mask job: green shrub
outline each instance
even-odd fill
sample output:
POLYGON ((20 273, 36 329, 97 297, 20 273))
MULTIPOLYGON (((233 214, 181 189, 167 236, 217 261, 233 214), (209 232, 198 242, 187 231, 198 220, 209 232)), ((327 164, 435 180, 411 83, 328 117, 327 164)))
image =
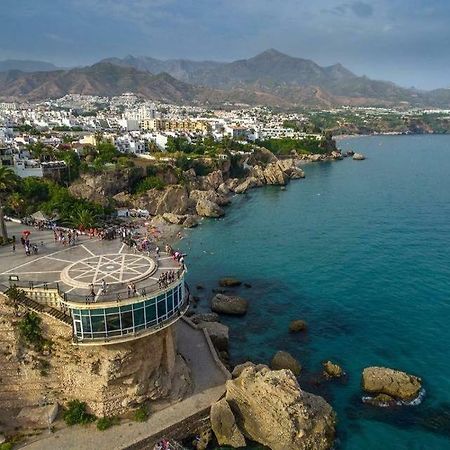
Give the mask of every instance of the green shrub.
POLYGON ((0 444, 0 450, 12 450, 13 448, 13 444, 9 442, 5 442, 5 443, 0 444))
POLYGON ((102 417, 97 420, 97 424, 96 425, 98 430, 103 431, 119 423, 119 419, 115 417, 102 417))
POLYGON ((85 402, 82 402, 78 400, 68 401, 68 405, 66 410, 64 413, 63 418, 67 425, 71 426, 77 424, 87 424, 92 422, 95 420, 95 416, 90 414, 86 411, 87 406, 85 402))
POLYGON ((147 408, 144 406, 142 406, 136 410, 133 417, 136 422, 143 422, 147 421, 149 415, 148 412, 147 408))
POLYGON ((42 320, 36 313, 32 312, 27 312, 19 323, 19 327, 20 333, 23 339, 28 343, 33 345, 37 348, 41 348, 43 343, 43 339, 41 325, 42 320))
POLYGON ((155 176, 148 176, 139 182, 136 188, 136 193, 140 194, 152 189, 164 190, 165 184, 159 177, 155 176))

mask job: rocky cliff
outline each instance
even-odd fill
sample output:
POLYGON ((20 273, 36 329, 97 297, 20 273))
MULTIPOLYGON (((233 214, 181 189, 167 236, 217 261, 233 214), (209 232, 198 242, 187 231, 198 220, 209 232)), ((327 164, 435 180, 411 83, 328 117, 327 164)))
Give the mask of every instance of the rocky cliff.
POLYGON ((169 327, 157 333, 132 342, 116 345, 83 347, 72 345, 70 327, 48 316, 42 316, 42 324, 45 337, 51 341, 50 349, 39 353, 23 343, 19 337, 17 325, 25 310, 19 307, 17 316, 13 307, 9 305, 5 297, 0 296, 0 327, 1 331, 0 352, 1 381, 0 386, 0 415, 15 413, 20 408, 38 404, 44 397, 49 401, 63 404, 69 400, 76 399, 86 402, 92 412, 99 416, 123 413, 147 400, 156 400, 165 398, 180 399, 189 391, 191 386, 189 370, 181 356, 177 355, 173 330, 169 327))
POLYGON ((244 436, 253 441, 258 442, 274 450, 323 450, 331 448, 334 440, 336 416, 330 405, 322 398, 301 390, 295 377, 289 370, 281 370, 273 371, 265 366, 256 366, 248 362, 239 372, 238 377, 227 382, 226 402, 230 406, 224 405, 223 399, 211 409, 211 422, 213 430, 220 443, 235 446, 245 445, 244 436))

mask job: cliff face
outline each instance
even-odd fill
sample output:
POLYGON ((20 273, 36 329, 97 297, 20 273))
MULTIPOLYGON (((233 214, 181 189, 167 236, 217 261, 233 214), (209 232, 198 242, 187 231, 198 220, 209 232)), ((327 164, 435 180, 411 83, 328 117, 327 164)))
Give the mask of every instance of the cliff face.
MULTIPOLYGON (((42 355, 21 342, 16 325, 21 318, 15 315, 13 307, 8 305, 4 297, 0 296, 1 337, 0 352, 1 381, 0 386, 0 415, 24 407, 38 404, 45 396, 48 401, 63 403, 69 400, 76 399, 86 402, 91 410, 98 416, 120 414, 145 401, 165 398, 180 399, 190 390, 190 377, 189 370, 180 356, 176 354, 175 338, 172 328, 165 329, 154 335, 145 337, 133 342, 106 346, 78 347, 71 344, 71 329, 54 319, 43 315, 42 325, 46 337, 52 341, 51 350, 42 355)), ((21 315, 25 314, 25 309, 18 309, 21 315)))
POLYGON ((88 200, 104 205, 108 204, 110 198, 119 193, 128 190, 129 188, 140 174, 140 171, 135 169, 125 169, 123 170, 116 170, 98 175, 86 174, 82 174, 79 179, 74 182, 69 188, 70 192, 76 197, 82 198, 88 200))
POLYGON ((220 443, 227 445, 245 445, 244 436, 268 447, 273 450, 311 450, 326 450, 332 448, 335 432, 336 415, 330 405, 321 397, 306 392, 301 389, 293 373, 289 370, 271 370, 265 366, 256 366, 251 363, 246 363, 236 378, 226 382, 227 391, 225 398, 214 405, 211 411, 211 426, 220 443))

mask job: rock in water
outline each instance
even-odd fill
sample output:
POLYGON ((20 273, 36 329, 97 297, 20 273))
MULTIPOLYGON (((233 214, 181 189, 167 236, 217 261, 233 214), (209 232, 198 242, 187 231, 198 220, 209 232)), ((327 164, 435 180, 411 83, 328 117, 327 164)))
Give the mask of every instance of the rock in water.
POLYGON ((364 369, 362 376, 362 387, 365 392, 376 395, 381 394, 385 394, 396 399, 404 401, 410 401, 414 399, 419 395, 421 388, 421 379, 413 375, 410 375, 404 372, 388 368, 378 367, 370 367, 364 369))
POLYGON ((363 154, 359 153, 354 153, 353 156, 353 160, 365 160, 365 156, 363 154))
POLYGON ((292 320, 289 326, 289 332, 294 333, 304 331, 307 329, 307 323, 303 320, 292 320))
POLYGON ((220 314, 239 315, 243 315, 247 312, 248 306, 247 300, 237 296, 230 296, 218 293, 214 296, 211 302, 211 307, 212 311, 220 314))
POLYGON ((228 350, 229 340, 229 328, 225 325, 218 322, 210 322, 204 321, 197 324, 198 328, 207 330, 213 344, 218 351, 228 350))
POLYGON ((254 366, 245 368, 238 378, 227 381, 227 388, 226 399, 234 414, 238 427, 246 437, 269 447, 273 450, 325 450, 331 448, 334 440, 336 415, 330 405, 321 397, 305 392, 301 390, 294 375, 289 370, 272 371, 266 368, 259 370, 254 366))
POLYGON ((199 199, 196 205, 196 211, 199 216, 217 218, 223 216, 224 212, 222 208, 215 203, 205 199, 199 199))
POLYGON ((292 371, 295 376, 298 376, 300 373, 302 368, 300 364, 290 353, 283 351, 278 351, 272 359, 271 364, 271 368, 274 370, 287 369, 292 371))
POLYGON ((322 363, 323 368, 325 377, 330 378, 339 378, 343 376, 344 372, 342 368, 338 365, 330 361, 327 361, 322 363))
POLYGON ((220 446, 230 446, 234 448, 246 446, 245 438, 237 426, 234 415, 228 403, 225 398, 223 398, 211 406, 210 417, 212 429, 220 446))
POLYGON ((241 281, 235 278, 231 277, 224 277, 226 278, 221 278, 219 281, 219 285, 222 287, 234 287, 239 286, 242 284, 241 281))

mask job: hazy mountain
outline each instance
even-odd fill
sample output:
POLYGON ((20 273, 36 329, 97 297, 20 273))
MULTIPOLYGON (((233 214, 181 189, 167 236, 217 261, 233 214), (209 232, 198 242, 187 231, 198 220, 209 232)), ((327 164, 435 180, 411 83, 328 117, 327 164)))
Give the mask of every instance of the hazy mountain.
POLYGON ((310 60, 290 56, 273 49, 269 49, 251 58, 239 60, 228 63, 222 63, 206 61, 200 62, 184 60, 171 60, 163 61, 146 57, 135 57, 129 56, 123 59, 113 58, 108 60, 116 64, 134 67, 154 73, 164 71, 176 78, 194 84, 225 90, 240 88, 257 89, 264 92, 279 95, 282 91, 284 97, 288 98, 298 92, 299 88, 315 87, 331 96, 344 98, 335 100, 336 103, 353 103, 353 99, 359 104, 361 99, 368 104, 404 102, 420 103, 423 97, 415 91, 398 86, 391 82, 372 80, 364 76, 357 76, 340 64, 323 67, 310 60))
POLYGON ((194 102, 212 105, 231 103, 260 104, 283 108, 314 107, 329 107, 341 105, 375 106, 406 105, 450 108, 450 89, 441 89, 427 92, 399 87, 391 82, 372 80, 364 76, 358 76, 339 64, 323 67, 309 60, 291 57, 275 50, 268 50, 252 58, 228 63, 205 61, 172 60, 162 61, 156 59, 129 56, 123 59, 111 58, 88 67, 54 71, 28 73, 21 71, 0 72, 0 97, 7 98, 37 100, 60 97, 72 93, 108 96, 119 95, 125 92, 133 92, 151 99, 172 102, 194 102))
POLYGON ((26 98, 30 100, 39 100, 47 98, 57 98, 72 93, 107 96, 119 95, 125 92, 134 92, 149 98, 174 102, 194 100, 197 94, 198 88, 178 80, 165 73, 154 75, 128 67, 122 67, 108 63, 98 63, 92 66, 63 71, 41 72, 28 73, 17 71, 12 71, 0 73, 0 92, 2 97, 15 98, 26 98))
POLYGON ((4 72, 14 70, 18 70, 24 72, 52 71, 58 70, 58 67, 51 63, 41 61, 23 60, 11 60, 4 60, 0 61, 0 72, 4 72))
POLYGON ((164 72, 182 81, 192 82, 192 74, 199 72, 207 72, 225 64, 212 61, 194 61, 181 59, 161 60, 149 57, 136 57, 129 55, 122 59, 120 58, 108 58, 100 61, 128 67, 133 67, 139 70, 146 71, 156 74, 164 72))

